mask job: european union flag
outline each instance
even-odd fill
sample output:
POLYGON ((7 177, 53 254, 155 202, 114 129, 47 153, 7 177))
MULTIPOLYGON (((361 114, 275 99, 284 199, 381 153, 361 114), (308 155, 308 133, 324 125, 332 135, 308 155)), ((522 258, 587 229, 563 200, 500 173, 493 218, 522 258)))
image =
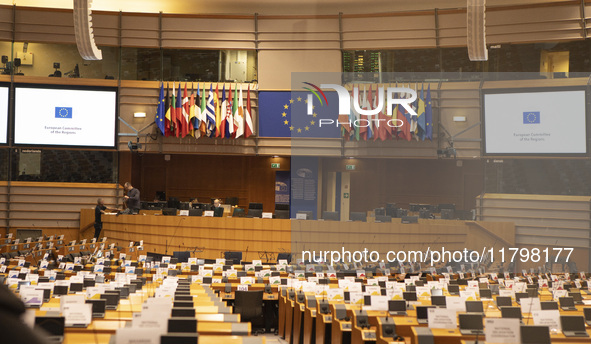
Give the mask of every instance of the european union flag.
POLYGON ((536 112, 523 112, 523 123, 526 124, 539 124, 540 122, 540 112, 538 111, 536 112))
POLYGON ((55 118, 72 118, 72 107, 55 107, 55 118))
POLYGON ((338 116, 338 95, 334 92, 325 92, 329 104, 321 103, 318 101, 313 102, 312 108, 313 112, 310 116, 307 113, 307 96, 309 92, 297 91, 293 92, 277 91, 259 92, 259 137, 288 137, 297 138, 301 137, 316 138, 340 138, 340 127, 335 126, 338 116))

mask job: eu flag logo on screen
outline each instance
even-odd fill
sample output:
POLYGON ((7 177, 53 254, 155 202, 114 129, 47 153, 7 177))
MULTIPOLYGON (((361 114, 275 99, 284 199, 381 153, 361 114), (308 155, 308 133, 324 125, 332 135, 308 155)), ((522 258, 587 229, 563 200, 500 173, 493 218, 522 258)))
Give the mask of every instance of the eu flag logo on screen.
POLYGON ((536 112, 523 112, 523 123, 526 124, 539 124, 540 122, 540 112, 538 111, 536 112))
POLYGON ((55 118, 72 118, 72 107, 55 107, 55 118))

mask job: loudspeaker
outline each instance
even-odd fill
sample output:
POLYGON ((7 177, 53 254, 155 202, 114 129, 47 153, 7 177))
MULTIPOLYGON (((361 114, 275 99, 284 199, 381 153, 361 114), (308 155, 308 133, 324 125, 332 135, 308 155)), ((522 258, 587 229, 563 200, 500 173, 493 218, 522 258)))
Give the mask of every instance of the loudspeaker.
POLYGON ((486 46, 486 38, 485 15, 486 6, 485 4, 486 0, 467 0, 467 47, 470 61, 488 61, 488 52, 486 46))

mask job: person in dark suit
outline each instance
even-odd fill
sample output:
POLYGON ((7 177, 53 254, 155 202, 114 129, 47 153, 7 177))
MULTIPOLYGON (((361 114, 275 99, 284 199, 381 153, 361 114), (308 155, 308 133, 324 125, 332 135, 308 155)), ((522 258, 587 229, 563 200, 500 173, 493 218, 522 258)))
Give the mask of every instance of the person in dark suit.
POLYGON ((224 208, 220 206, 221 202, 219 199, 215 199, 214 202, 214 207, 213 209, 214 213, 214 217, 223 217, 224 209, 224 208))
POLYGON ((0 283, 0 320, 0 333, 2 333, 2 343, 27 344, 48 344, 49 342, 44 339, 44 334, 37 330, 32 329, 22 321, 22 316, 25 312, 25 306, 22 301, 11 292, 6 285, 0 283))

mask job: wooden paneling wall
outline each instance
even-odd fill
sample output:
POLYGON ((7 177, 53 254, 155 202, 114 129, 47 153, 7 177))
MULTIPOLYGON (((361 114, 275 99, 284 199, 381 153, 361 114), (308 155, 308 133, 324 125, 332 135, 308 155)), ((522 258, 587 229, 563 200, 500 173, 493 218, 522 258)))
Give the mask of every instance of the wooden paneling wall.
POLYGON ((7 182, 0 182, 0 216, 2 221, 0 228, 5 231, 9 225, 11 233, 16 233, 16 229, 42 229, 44 235, 64 234, 67 240, 77 240, 80 226, 80 210, 84 208, 94 208, 98 197, 102 197, 106 205, 114 208, 123 190, 116 184, 62 183, 16 182, 11 182, 9 187, 7 182), (9 198, 11 203, 6 203, 9 198))
POLYGON ((363 212, 372 210, 379 207, 384 207, 386 203, 396 203, 399 207, 408 208, 409 203, 435 204, 444 203, 451 203, 456 204, 457 209, 471 210, 475 207, 474 198, 482 192, 484 167, 481 161, 464 161, 460 163, 452 159, 324 159, 322 169, 324 174, 332 171, 343 172, 351 172, 350 210, 356 212, 363 212), (347 164, 352 164, 356 166, 354 171, 346 171, 347 164))
POLYGON ((165 160, 165 155, 159 154, 146 154, 139 157, 137 164, 132 167, 140 172, 141 180, 132 180, 132 184, 141 190, 142 200, 150 201, 154 198, 156 191, 165 191, 168 197, 177 197, 182 201, 187 201, 191 198, 196 197, 202 202, 209 203, 211 198, 221 198, 223 202, 226 197, 238 197, 240 206, 247 207, 249 202, 261 202, 264 206, 264 211, 274 212, 275 184, 275 171, 290 169, 290 160, 285 158, 242 156, 188 155, 178 154, 170 155, 170 160, 165 160), (280 169, 271 169, 271 162, 280 164, 280 169))
MULTIPOLYGON (((552 252, 552 248, 561 248, 570 247, 575 248, 570 259, 576 262, 579 271, 588 271, 589 265, 590 234, 591 228, 591 196, 528 195, 507 194, 484 194, 482 198, 477 198, 477 219, 485 221, 510 221, 516 224, 516 246, 521 247, 532 248, 537 247, 541 249, 550 247, 550 254, 554 255, 559 252, 552 252)), ((520 272, 521 268, 537 267, 544 264, 529 261, 517 264, 520 272)), ((560 256, 565 258, 565 251, 560 256)))
POLYGON ((123 215, 118 217, 108 215, 104 219, 104 235, 108 237, 110 242, 115 242, 122 246, 126 246, 128 242, 144 240, 146 251, 172 254, 173 251, 193 251, 200 247, 204 249, 195 256, 212 259, 222 257, 224 251, 242 251, 244 260, 260 259, 266 251, 276 257, 279 252, 295 252, 295 259, 302 258, 302 251, 316 251, 316 255, 327 250, 340 251, 376 251, 380 253, 380 258, 386 260, 387 251, 414 250, 426 251, 457 250, 475 250, 481 253, 484 248, 496 250, 513 246, 515 238, 515 228, 511 222, 472 222, 445 220, 419 220, 419 224, 402 224, 398 218, 391 223, 364 223, 329 221, 315 221, 268 219, 187 217, 157 216, 152 215, 140 216, 123 215))

